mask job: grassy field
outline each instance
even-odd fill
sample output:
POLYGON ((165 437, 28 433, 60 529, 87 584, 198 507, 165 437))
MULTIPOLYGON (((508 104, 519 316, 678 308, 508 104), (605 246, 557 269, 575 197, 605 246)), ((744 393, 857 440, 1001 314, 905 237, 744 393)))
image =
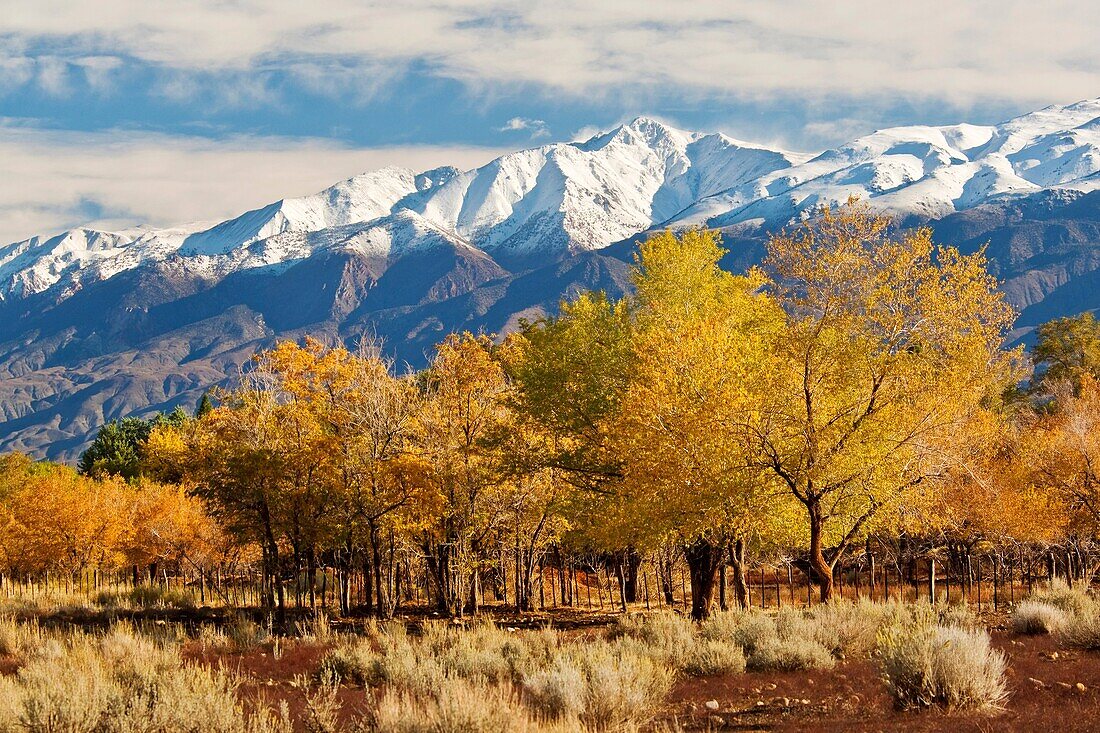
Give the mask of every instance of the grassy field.
POLYGON ((976 615, 963 606, 842 601, 810 608, 720 612, 698 625, 669 610, 611 616, 577 611, 528 619, 485 616, 460 622, 423 616, 380 622, 303 615, 288 633, 273 634, 257 615, 199 608, 153 589, 125 598, 38 596, 33 601, 8 599, 0 615, 0 731, 67 732, 161 732, 374 731, 395 733, 734 730, 1092 730, 1100 705, 1100 639, 1100 607, 1084 592, 1059 586, 1035 593, 1009 613, 976 615))

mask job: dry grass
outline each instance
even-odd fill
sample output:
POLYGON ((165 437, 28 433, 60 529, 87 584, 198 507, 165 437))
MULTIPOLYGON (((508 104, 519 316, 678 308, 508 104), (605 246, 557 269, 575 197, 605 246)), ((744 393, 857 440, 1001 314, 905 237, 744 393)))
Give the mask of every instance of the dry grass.
POLYGON ((1028 595, 1028 600, 1049 605, 1057 608, 1069 615, 1077 616, 1090 614, 1096 611, 1096 602, 1081 586, 1071 587, 1060 579, 1055 579, 1047 589, 1035 590, 1028 595))
POLYGON ((817 641, 814 621, 802 612, 784 609, 774 616, 754 611, 735 611, 716 614, 701 626, 700 634, 703 639, 731 644, 741 648, 747 660, 746 666, 751 671, 763 671, 831 668, 836 662, 829 649, 817 641))
MULTIPOLYGON (((285 700, 280 709, 243 707, 237 692, 241 680, 214 667, 184 665, 179 652, 189 638, 183 626, 160 623, 143 628, 117 624, 105 633, 43 631, 36 623, 0 616, 0 654, 19 664, 16 675, 0 678, 0 731, 87 733, 269 733, 304 730, 309 733, 530 731, 534 733, 634 732, 650 726, 678 675, 719 676, 754 671, 828 669, 839 659, 870 654, 874 639, 880 636, 884 673, 901 706, 996 707, 1003 698, 1003 658, 989 650, 988 637, 970 630, 973 620, 965 608, 935 609, 928 606, 837 602, 807 610, 785 609, 771 615, 757 610, 719 613, 699 626, 671 612, 626 616, 603 636, 567 636, 551 630, 515 631, 487 623, 428 622, 415 634, 399 623, 372 624, 360 635, 335 634, 324 615, 297 624, 295 638, 328 648, 315 673, 296 680, 292 686, 305 691, 293 722, 285 700), (378 688, 355 710, 340 708, 346 684, 378 688)), ((204 654, 245 654, 268 643, 274 661, 293 640, 272 636, 270 630, 240 615, 222 627, 202 626, 196 639, 204 654)), ((1100 623, 1083 615, 1071 629, 1081 644, 1100 644, 1100 623)))
POLYGON ((24 646, 24 662, 14 677, 5 680, 0 689, 0 731, 17 730, 35 733, 142 733, 156 731, 160 733, 257 733, 284 730, 286 721, 268 714, 248 715, 235 695, 237 680, 226 674, 183 664, 176 645, 164 645, 122 624, 99 636, 78 633, 44 638, 41 644, 24 646))
POLYGON ((1100 650, 1100 613, 1094 611, 1069 616, 1059 631, 1059 638, 1068 645, 1088 650, 1100 650))

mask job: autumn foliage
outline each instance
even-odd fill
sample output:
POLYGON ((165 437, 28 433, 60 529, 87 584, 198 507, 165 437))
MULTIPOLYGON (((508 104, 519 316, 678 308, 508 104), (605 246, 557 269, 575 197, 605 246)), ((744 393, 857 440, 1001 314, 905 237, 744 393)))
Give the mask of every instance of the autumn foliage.
POLYGON ((85 475, 10 455, 0 468, 1 553, 8 572, 207 560, 228 546, 256 548, 264 575, 264 604, 283 610, 289 581, 312 595, 320 568, 336 568, 340 610, 351 611, 350 573, 364 577, 366 611, 392 616, 411 585, 427 588, 432 605, 449 616, 475 611, 488 595, 513 599, 519 611, 533 608, 540 568, 569 554, 615 572, 628 601, 640 557, 682 558, 688 567, 695 618, 709 614, 720 569, 731 567, 736 598, 743 603, 751 556, 787 558, 818 586, 823 601, 834 593, 834 575, 868 540, 964 550, 981 544, 1086 547, 1100 532, 1100 394, 1095 320, 1067 319, 1042 327, 1035 353, 1041 369, 1028 383, 1023 352, 1004 347, 1014 318, 979 252, 970 256, 932 242, 929 230, 902 231, 855 201, 771 238, 763 267, 738 276, 723 270, 720 236, 706 229, 657 234, 639 246, 631 295, 615 303, 600 293, 585 293, 500 341, 464 333, 445 337, 422 372, 399 372, 375 344, 282 343, 257 355, 235 388, 214 393, 200 414, 114 428, 86 462, 85 475))

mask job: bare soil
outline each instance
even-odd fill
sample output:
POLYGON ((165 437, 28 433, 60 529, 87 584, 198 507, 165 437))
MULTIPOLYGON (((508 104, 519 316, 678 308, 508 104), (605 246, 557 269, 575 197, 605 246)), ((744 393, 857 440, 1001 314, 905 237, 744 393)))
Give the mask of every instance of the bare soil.
MULTIPOLYGON (((993 731, 1059 733, 1100 731, 1100 654, 1063 647, 1053 636, 1022 636, 1005 629, 1004 618, 988 618, 994 646, 1006 652, 1010 695, 1002 712, 993 715, 935 710, 905 711, 895 709, 873 660, 848 660, 827 671, 746 674, 704 678, 684 678, 676 684, 666 705, 658 712, 654 723, 675 723, 688 731, 837 731, 870 732, 889 731, 984 733, 993 731)), ((245 680, 239 691, 246 702, 276 705, 285 700, 293 719, 299 720, 307 705, 307 683, 313 681, 329 645, 288 640, 277 651, 270 642, 244 652, 204 649, 195 641, 186 643, 182 653, 188 661, 241 674, 245 680)), ((600 634, 613 617, 600 614, 554 615, 552 624, 574 638, 600 634)), ((347 685, 339 691, 343 717, 350 720, 363 714, 370 706, 372 691, 347 685)), ((532 627, 548 623, 550 616, 513 618, 501 613, 496 620, 501 626, 532 627)), ((14 659, 0 656, 0 674, 14 674, 19 667, 14 659)), ((422 618, 406 618, 414 628, 422 618)), ((339 625, 346 629, 360 624, 355 622, 339 625)))
POLYGON ((830 671, 750 674, 681 681, 673 691, 669 707, 661 717, 668 721, 675 719, 687 730, 786 731, 921 731, 986 732, 995 731, 1045 731, 1049 733, 1100 731, 1100 654, 1063 648, 1050 636, 1022 636, 1004 631, 993 631, 993 645, 1007 653, 1010 695, 1003 713, 992 715, 931 710, 905 712, 895 709, 873 660, 855 660, 841 663, 830 671), (709 701, 718 702, 718 710, 707 709, 709 701))

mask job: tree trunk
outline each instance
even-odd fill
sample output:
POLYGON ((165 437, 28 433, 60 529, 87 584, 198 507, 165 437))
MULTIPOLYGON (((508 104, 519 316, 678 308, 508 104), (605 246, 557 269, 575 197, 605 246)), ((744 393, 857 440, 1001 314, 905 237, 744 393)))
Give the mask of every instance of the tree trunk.
POLYGON ((735 600, 741 610, 748 609, 749 605, 745 543, 743 539, 737 539, 728 549, 729 558, 733 573, 733 584, 735 600))
POLYGON ((811 569, 820 588, 820 600, 825 603, 833 598, 833 574, 832 565, 825 560, 823 544, 823 519, 821 513, 821 506, 816 500, 807 505, 810 517, 810 540, 809 563, 811 569))
POLYGON ((631 547, 622 551, 620 560, 616 565, 616 569, 625 597, 626 603, 634 603, 638 601, 638 573, 642 558, 635 548, 631 547))
POLYGON ((683 548, 689 571, 692 595, 692 603, 691 616, 693 620, 700 621, 709 617, 713 599, 715 583, 721 561, 722 548, 705 538, 699 538, 683 548))
POLYGON ((373 567, 370 559, 369 550, 363 555, 362 562, 364 597, 364 603, 363 607, 364 611, 367 615, 373 615, 375 611, 373 580, 373 567))
POLYGON ((668 558, 662 560, 659 558, 656 564, 661 589, 666 605, 673 606, 675 603, 672 574, 672 560, 668 558))

